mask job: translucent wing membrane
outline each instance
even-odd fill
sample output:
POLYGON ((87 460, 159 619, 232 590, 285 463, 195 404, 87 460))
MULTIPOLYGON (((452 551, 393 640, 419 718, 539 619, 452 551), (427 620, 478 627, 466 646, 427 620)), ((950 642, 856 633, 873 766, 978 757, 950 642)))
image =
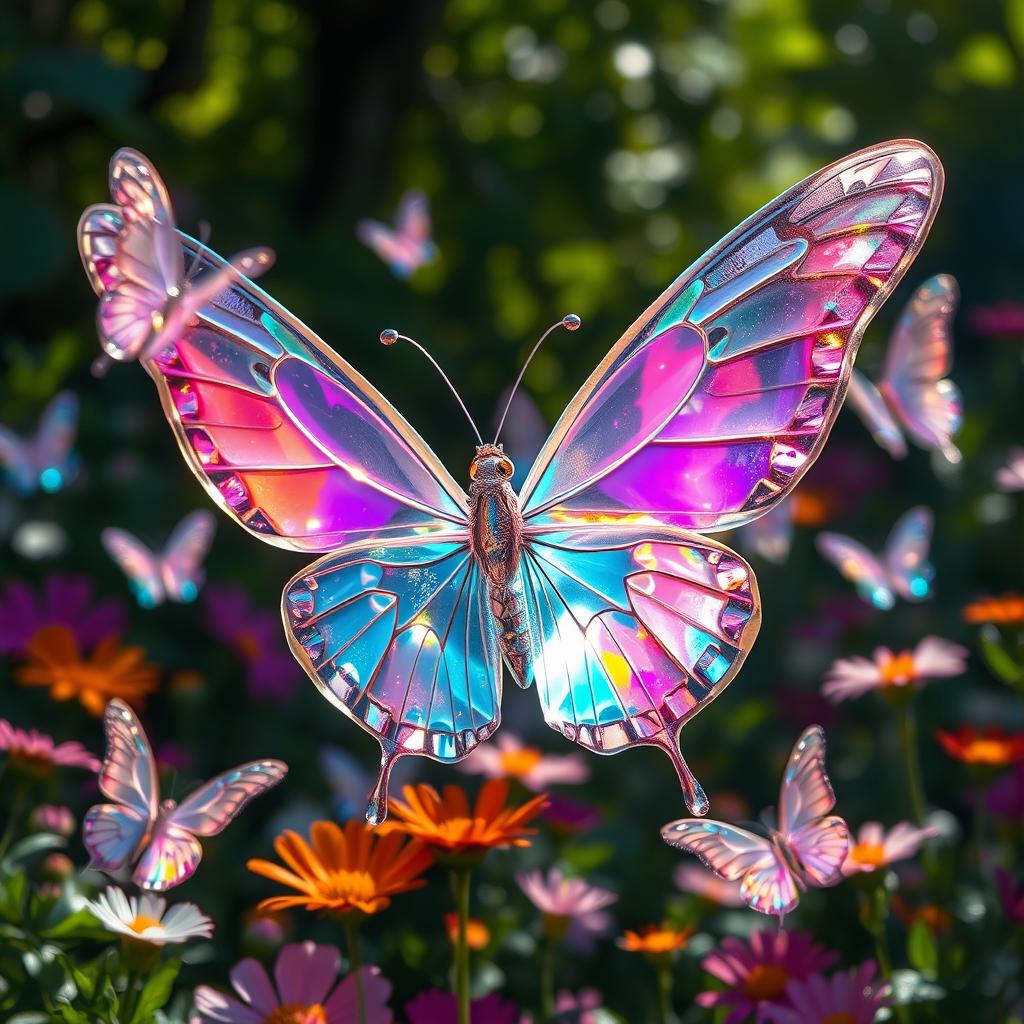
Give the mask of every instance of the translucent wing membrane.
POLYGON ((918 506, 907 511, 894 525, 886 542, 885 555, 885 564, 894 590, 907 601, 921 601, 931 597, 934 568, 929 559, 931 541, 934 525, 934 515, 928 507, 918 506))
POLYGON ((855 369, 851 376, 848 394, 848 404, 853 408, 869 431, 874 441, 894 458, 901 459, 906 457, 908 448, 900 428, 888 406, 884 397, 875 384, 855 369))
POLYGON ((546 722, 569 738, 596 752, 610 753, 635 744, 654 744, 666 750, 676 764, 692 812, 705 814, 708 802, 678 752, 678 733, 683 724, 722 691, 735 675, 758 630, 759 616, 756 587, 748 566, 731 552, 694 535, 669 528, 620 524, 528 534, 523 563, 523 574, 529 609, 541 648, 533 667, 546 722))
POLYGON ((825 734, 820 726, 814 725, 805 730, 791 752, 781 786, 779 807, 780 829, 784 835, 791 835, 798 832, 811 821, 819 819, 835 807, 835 796, 824 767, 825 747, 825 734))
POLYGON ((367 813, 371 821, 384 819, 387 776, 393 758, 417 753, 447 762, 459 761, 496 729, 500 718, 501 664, 494 622, 488 607, 486 591, 465 538, 390 545, 360 545, 326 557, 293 579, 284 592, 284 612, 295 654, 328 699, 375 736, 383 749, 382 772, 367 813))
POLYGON ((681 276, 630 328, 574 399, 546 444, 522 491, 526 518, 550 524, 646 514, 666 523, 707 532, 739 525, 769 509, 791 490, 820 450, 845 392, 855 353, 867 322, 898 282, 926 236, 941 194, 942 170, 933 153, 918 143, 897 141, 856 153, 804 181, 747 221, 681 276))

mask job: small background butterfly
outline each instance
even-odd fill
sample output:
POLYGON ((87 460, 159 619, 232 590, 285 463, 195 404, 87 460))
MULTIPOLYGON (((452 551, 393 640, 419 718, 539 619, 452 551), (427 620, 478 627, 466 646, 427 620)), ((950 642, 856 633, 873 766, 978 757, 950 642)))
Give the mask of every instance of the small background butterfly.
POLYGON ((77 459, 73 451, 78 426, 79 402, 73 392, 63 391, 54 396, 45 407, 34 434, 25 438, 0 424, 0 464, 6 471, 7 478, 16 491, 24 495, 29 495, 40 489, 47 492, 58 492, 72 479, 77 469, 77 459))
POLYGON ((432 262, 437 257, 437 248, 431 237, 431 228, 428 199, 421 191, 409 190, 402 196, 397 209, 394 229, 372 218, 359 221, 356 228, 357 237, 380 257, 398 278, 407 279, 421 267, 432 262))
POLYGON ((999 490, 1010 493, 1024 491, 1024 447, 1014 446, 1010 451, 1007 463, 998 469, 995 475, 995 481, 999 490))
POLYGON ((83 820, 83 838, 91 859, 91 866, 115 876, 130 874, 139 887, 163 892, 185 881, 195 872, 203 852, 198 837, 216 836, 241 812, 248 802, 283 781, 288 769, 282 761, 264 760, 240 765, 203 784, 178 805, 172 800, 160 801, 156 763, 146 735, 131 707, 116 698, 107 705, 104 718, 107 747, 99 778, 100 792, 112 802, 91 807, 83 820))
POLYGON ((895 458, 905 458, 907 451, 903 430, 921 447, 940 451, 950 462, 959 462, 962 456, 952 440, 962 423, 962 395, 948 375, 952 367, 952 323, 957 307, 959 292, 955 278, 942 274, 928 279, 917 291, 900 315, 890 340, 881 379, 877 386, 858 370, 852 373, 848 399, 879 445, 895 458))
POLYGON ((821 726, 813 725, 803 733, 790 754, 781 785, 778 809, 778 826, 767 838, 733 825, 702 819, 680 819, 662 827, 662 838, 670 845, 697 855, 721 880, 739 881, 742 898, 752 909, 781 918, 798 904, 800 892, 809 886, 828 887, 840 881, 849 842, 848 826, 843 818, 828 814, 835 806, 835 796, 825 769, 825 736, 821 726))
POLYGON ((123 571, 140 606, 151 609, 167 600, 186 604, 196 599, 204 579, 203 563, 215 533, 215 518, 208 510, 197 510, 184 517, 173 531, 161 552, 154 552, 133 534, 117 528, 104 529, 100 539, 107 552, 123 571))
POLYGON ((821 554, 838 568, 842 575, 855 584, 861 597, 879 609, 887 610, 893 607, 897 595, 908 601, 923 601, 931 595, 934 569, 929 560, 929 551, 934 522, 932 511, 922 505, 908 510, 893 526, 881 555, 876 555, 861 543, 841 534, 822 531, 815 540, 821 554))

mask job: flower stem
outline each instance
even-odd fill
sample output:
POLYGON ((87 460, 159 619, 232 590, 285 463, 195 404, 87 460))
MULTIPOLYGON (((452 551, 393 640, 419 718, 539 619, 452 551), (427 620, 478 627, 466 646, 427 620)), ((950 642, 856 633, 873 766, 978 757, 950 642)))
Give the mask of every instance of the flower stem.
POLYGON ((138 973, 134 970, 129 970, 127 976, 125 987, 119 1006, 118 1016, 122 1024, 130 1024, 135 1007, 138 973))
POLYGON ((658 966, 657 973, 659 996, 660 1018, 661 1024, 672 1024, 674 1019, 672 1009, 672 998, 673 982, 671 966, 667 962, 658 966))
POLYGON ((540 1015, 540 1024, 547 1024, 553 1019, 555 1010, 555 987, 554 983, 555 941, 548 937, 543 943, 540 968, 540 996, 541 1000, 540 1015))
POLYGON ((358 925, 353 914, 348 914, 344 916, 344 921, 350 966, 350 971, 354 979, 356 995, 358 1024, 367 1024, 366 1002, 363 982, 361 946, 358 925))
POLYGON ((458 866, 451 869, 451 880, 457 918, 457 930, 454 948, 454 987, 458 1008, 458 1024, 470 1024, 470 970, 468 936, 471 883, 471 869, 467 866, 458 866))
POLYGON ((14 793, 9 814, 9 819, 0 838, 0 861, 2 859, 13 840, 18 821, 24 810, 29 792, 29 784, 22 779, 14 786, 14 793))
MULTIPOLYGON (((889 913, 889 896, 881 878, 872 878, 868 889, 862 889, 858 892, 859 902, 859 915, 862 924, 874 939, 875 952, 883 981, 892 982, 892 963, 886 939, 886 924, 889 913)), ((897 1019, 903 1024, 911 1024, 908 1008, 904 1005, 898 1003, 894 1008, 897 1019)))
POLYGON ((916 716, 912 701, 909 697, 898 704, 897 711, 900 738, 912 812, 916 823, 920 827, 924 827, 926 819, 926 806, 919 758, 916 716))

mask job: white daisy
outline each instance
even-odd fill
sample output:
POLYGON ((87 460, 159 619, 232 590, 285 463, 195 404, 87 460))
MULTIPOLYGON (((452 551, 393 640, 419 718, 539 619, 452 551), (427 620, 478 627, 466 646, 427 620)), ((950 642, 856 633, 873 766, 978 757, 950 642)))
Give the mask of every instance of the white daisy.
POLYGON ((192 938, 211 938, 213 931, 213 922, 192 903, 178 903, 168 910, 166 900, 148 893, 129 897, 118 887, 110 886, 94 901, 88 901, 88 908, 109 931, 124 935, 135 940, 156 945, 183 943, 192 938))

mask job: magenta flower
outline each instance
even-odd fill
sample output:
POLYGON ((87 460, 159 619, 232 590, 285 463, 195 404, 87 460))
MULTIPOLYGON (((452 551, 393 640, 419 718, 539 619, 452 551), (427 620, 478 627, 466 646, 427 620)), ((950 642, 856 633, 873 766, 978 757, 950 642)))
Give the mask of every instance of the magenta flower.
POLYGON ((879 822, 869 822, 862 825, 855 842, 851 842, 842 869, 844 875, 849 876, 864 872, 873 872, 892 863, 913 857, 926 839, 937 834, 933 828, 917 828, 909 822, 900 822, 887 833, 879 822))
POLYGON ((54 767, 78 767, 97 773, 101 765, 99 759, 78 742, 71 741, 58 744, 50 737, 35 730, 24 730, 14 726, 4 719, 0 719, 0 752, 6 752, 12 762, 41 774, 49 774, 54 767))
POLYGON ((983 797, 988 811, 994 815, 1013 822, 1024 820, 1024 762, 1017 762, 1012 768, 993 782, 983 797))
POLYGON ((293 695, 299 678, 299 670, 285 643, 279 612, 253 608, 246 590, 236 586, 211 584, 204 589, 205 621, 211 635, 234 651, 246 668, 246 683, 249 696, 255 699, 269 699, 285 702, 293 695))
POLYGON ((879 1010, 891 1004, 888 985, 875 984, 877 965, 871 960, 847 972, 838 972, 828 980, 817 973, 803 980, 793 980, 786 986, 787 1005, 778 1005, 766 1008, 764 1021, 777 1024, 873 1024, 879 1010))
MULTIPOLYGON (((458 1016, 457 998, 452 993, 439 990, 432 990, 420 994, 406 1004, 405 1011, 408 1024, 457 1024, 458 1016)), ((520 1024, 521 1012, 517 1006, 503 999, 495 992, 484 997, 472 1000, 470 1006, 470 1019, 473 1024, 520 1024)))
POLYGON ((546 877, 538 870, 517 874, 516 880, 525 895, 543 915, 546 925, 553 926, 551 930, 564 936, 571 945, 586 945, 589 936, 605 934, 610 929, 611 919, 603 910, 617 901, 618 897, 608 890, 590 884, 579 878, 567 878, 556 868, 551 868, 546 877))
POLYGON ((540 792, 553 785, 584 783, 590 776, 590 766, 580 753, 574 752, 562 755, 545 755, 539 749, 526 746, 514 735, 502 731, 494 742, 478 746, 470 756, 458 766, 460 770, 472 774, 481 774, 491 778, 512 778, 534 792, 540 792))
POLYGON ((123 634, 126 626, 125 608, 119 601, 109 599, 95 602, 93 584, 87 578, 53 575, 46 579, 38 596, 30 585, 17 580, 8 580, 0 594, 0 655, 22 655, 32 639, 41 629, 56 625, 66 626, 72 631, 79 649, 88 651, 105 637, 123 634))
POLYGON ((601 817, 600 811, 596 807, 555 794, 549 794, 548 803, 540 815, 553 831, 564 836, 572 835, 592 830, 600 823, 601 817))
POLYGON ((891 687, 918 687, 927 679, 956 676, 966 671, 967 650, 959 645, 935 636, 928 636, 921 640, 913 651, 905 651, 897 654, 885 647, 876 648, 872 660, 861 656, 836 660, 828 671, 821 691, 828 699, 836 703, 860 696, 872 690, 879 690, 891 687))
POLYGON ((997 886, 1005 915, 1008 921, 1017 924, 1024 924, 1024 883, 1016 883, 1012 875, 1004 869, 998 867, 995 872, 997 886))
MULTIPOLYGON (((224 994, 206 984, 195 989, 194 1000, 200 1021, 214 1021, 229 1024, 348 1024, 357 1020, 357 993, 354 974, 335 984, 342 960, 337 949, 308 941, 287 945, 282 948, 275 962, 273 983, 262 965, 250 958, 240 961, 231 972, 231 983, 240 998, 224 994)), ((392 1024, 393 1016, 387 1005, 392 985, 381 977, 376 967, 361 968, 366 1024, 392 1024)))
POLYGON ((754 1012, 759 1023, 767 1019, 764 1015, 769 1007, 786 1004, 786 990, 790 982, 802 980, 833 965, 838 959, 838 954, 821 947, 807 932, 762 930, 751 934, 746 942, 734 937, 726 937, 717 948, 703 959, 702 968, 727 985, 728 989, 702 992, 695 998, 698 1005, 707 1008, 720 1006, 730 1008, 723 1024, 738 1024, 754 1012))
POLYGON ((740 907, 745 905, 746 901, 741 894, 741 880, 728 881, 721 879, 711 871, 698 864, 683 863, 677 866, 673 874, 673 880, 679 889, 726 907, 740 907))
POLYGON ((1011 449, 1009 459, 1006 465, 996 471, 995 480, 999 489, 1005 492, 1015 492, 1024 491, 1024 447, 1016 446, 1011 449))
POLYGON ((69 807, 47 804, 42 804, 35 807, 31 812, 29 818, 29 826, 33 831, 49 833, 69 838, 74 834, 76 827, 76 821, 69 807))

